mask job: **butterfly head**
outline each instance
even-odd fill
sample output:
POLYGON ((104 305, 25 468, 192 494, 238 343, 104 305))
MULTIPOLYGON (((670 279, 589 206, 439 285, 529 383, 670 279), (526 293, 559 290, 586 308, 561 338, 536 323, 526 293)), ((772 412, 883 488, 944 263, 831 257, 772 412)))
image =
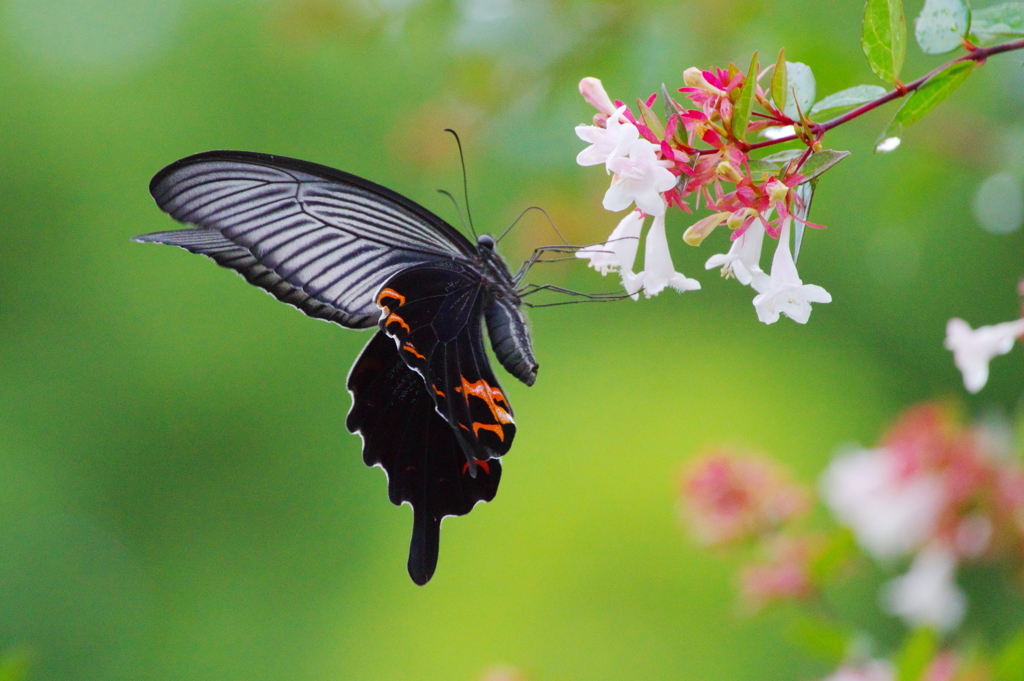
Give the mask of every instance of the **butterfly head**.
POLYGON ((485 248, 492 251, 495 247, 496 243, 493 237, 486 235, 480 235, 477 239, 477 243, 479 247, 485 248))

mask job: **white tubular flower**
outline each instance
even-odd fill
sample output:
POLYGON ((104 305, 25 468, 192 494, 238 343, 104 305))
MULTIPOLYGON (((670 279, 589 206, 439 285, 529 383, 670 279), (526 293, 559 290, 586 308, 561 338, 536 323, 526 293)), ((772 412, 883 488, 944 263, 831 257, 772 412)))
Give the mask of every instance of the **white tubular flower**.
POLYGON ((633 144, 640 139, 639 132, 635 125, 624 119, 622 115, 626 107, 624 106, 612 112, 604 128, 596 126, 580 125, 576 127, 576 134, 584 141, 591 144, 577 155, 577 164, 584 166, 606 164, 606 168, 612 159, 628 154, 633 144))
POLYGON ((623 284, 627 291, 635 300, 642 285, 642 278, 638 283, 637 276, 632 271, 638 249, 640 235, 645 219, 640 211, 635 210, 626 215, 613 231, 605 243, 593 245, 577 251, 576 257, 590 260, 589 265, 604 275, 613 271, 620 271, 623 280, 623 284))
POLYGON ((584 77, 579 84, 579 89, 580 93, 588 103, 595 107, 599 112, 612 116, 615 111, 615 107, 603 87, 602 83, 599 79, 591 77, 584 77))
MULTIPOLYGON (((700 283, 675 271, 669 250, 665 229, 665 218, 663 214, 656 216, 646 238, 645 249, 645 270, 634 277, 633 284, 642 283, 644 293, 648 298, 656 295, 669 286, 680 292, 700 289, 700 283)), ((630 283, 624 276, 624 283, 631 294, 639 290, 639 286, 630 292, 630 283)))
POLYGON ((995 356, 1005 354, 1012 349, 1015 339, 1024 333, 1024 319, 990 326, 984 326, 974 330, 962 319, 954 318, 947 323, 945 347, 953 352, 955 364, 962 374, 965 388, 972 393, 976 393, 986 384, 989 372, 988 364, 995 356))
POLYGON ((859 544, 875 558, 895 558, 917 550, 932 537, 946 501, 946 495, 942 480, 933 474, 921 473, 906 477, 898 459, 885 449, 853 451, 835 458, 823 473, 820 484, 822 497, 841 523, 851 528, 859 544))
POLYGON ((887 611, 902 618, 912 626, 928 626, 947 633, 955 630, 964 617, 967 601, 965 594, 955 583, 956 559, 951 550, 941 547, 930 547, 921 551, 914 559, 907 573, 888 582, 883 586, 882 601, 887 611))
POLYGON ((660 192, 668 191, 676 185, 677 179, 667 168, 672 167, 672 162, 658 159, 656 153, 657 147, 644 139, 638 139, 629 147, 628 156, 619 156, 610 158, 607 165, 609 170, 615 174, 610 187, 605 194, 603 205, 607 210, 614 212, 621 211, 635 202, 637 207, 648 215, 661 216, 665 214, 666 203, 660 192))
POLYGON ((783 223, 778 245, 773 259, 769 288, 755 297, 753 301, 759 320, 767 324, 775 323, 779 318, 781 312, 799 324, 807 323, 811 310, 811 303, 831 303, 831 295, 820 286, 803 284, 799 277, 789 246, 789 236, 791 219, 787 218, 783 223))
POLYGON ((759 266, 765 232, 763 224, 759 220, 755 220, 740 237, 733 241, 729 253, 713 255, 705 264, 706 270, 721 266, 723 276, 733 275, 742 285, 750 285, 759 293, 763 293, 770 288, 770 278, 759 266))

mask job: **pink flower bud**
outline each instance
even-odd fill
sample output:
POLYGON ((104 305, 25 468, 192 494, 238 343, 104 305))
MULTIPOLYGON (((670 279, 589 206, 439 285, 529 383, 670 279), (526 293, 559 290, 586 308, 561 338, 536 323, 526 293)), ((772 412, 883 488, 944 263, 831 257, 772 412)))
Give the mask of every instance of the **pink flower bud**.
POLYGON ((692 67, 685 70, 683 76, 685 84, 689 87, 697 88, 714 95, 725 95, 724 91, 712 85, 708 82, 700 69, 695 67, 692 67))
POLYGON ((581 80, 579 84, 579 91, 586 101, 593 106, 600 112, 609 116, 615 113, 616 109, 605 90, 600 80, 592 77, 586 77, 581 80))

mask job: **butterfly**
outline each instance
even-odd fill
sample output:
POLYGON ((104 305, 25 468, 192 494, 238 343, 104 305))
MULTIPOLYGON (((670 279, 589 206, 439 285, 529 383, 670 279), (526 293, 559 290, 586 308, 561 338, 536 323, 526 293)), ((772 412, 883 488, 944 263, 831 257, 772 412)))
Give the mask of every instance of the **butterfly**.
POLYGON ((438 558, 441 519, 469 513, 478 502, 494 499, 502 473, 500 458, 509 451, 517 430, 512 409, 492 370, 484 346, 484 323, 496 358, 509 373, 529 386, 535 382, 538 368, 521 305, 524 289, 516 287, 528 263, 514 276, 495 250, 495 240, 485 234, 474 244, 441 218, 394 191, 348 173, 302 160, 250 152, 216 151, 186 157, 164 168, 151 180, 150 191, 158 206, 176 220, 193 227, 136 236, 132 241, 168 244, 208 257, 309 316, 354 329, 378 328, 351 368, 346 384, 354 402, 345 422, 349 431, 362 436, 364 463, 385 469, 392 504, 410 503, 414 516, 407 572, 421 586, 433 576, 438 558))

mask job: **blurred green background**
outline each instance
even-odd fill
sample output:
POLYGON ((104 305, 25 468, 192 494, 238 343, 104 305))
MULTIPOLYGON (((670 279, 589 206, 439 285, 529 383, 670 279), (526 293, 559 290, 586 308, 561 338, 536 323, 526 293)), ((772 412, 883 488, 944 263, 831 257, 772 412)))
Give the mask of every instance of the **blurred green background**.
MULTIPOLYGON (((778 613, 749 618, 735 604, 730 565, 689 543, 675 522, 676 476, 681 464, 707 446, 731 443, 769 452, 810 483, 842 442, 872 443, 902 407, 930 398, 966 399, 943 341, 945 320, 960 315, 976 326, 1018 318, 1023 236, 982 230, 971 206, 986 177, 1008 173, 1018 192, 1024 169, 1024 77, 1019 54, 996 57, 888 156, 871 154, 891 108, 829 133, 828 145, 855 153, 822 180, 811 217, 829 228, 807 233, 800 262, 802 278, 830 290, 834 303, 815 306, 809 325, 758 323, 748 290, 702 269, 706 258, 729 247, 722 233, 695 250, 680 242, 688 217, 674 212, 667 226, 678 269, 703 281, 704 291, 608 305, 559 306, 530 313, 540 377, 530 390, 505 377, 520 429, 496 500, 444 525, 439 571, 424 589, 411 584, 405 566, 412 513, 388 503, 383 473, 362 466, 359 439, 345 431, 347 370, 368 336, 309 320, 204 259, 174 249, 131 244, 130 236, 174 227, 148 197, 148 181, 167 162, 209 149, 240 149, 288 155, 338 167, 387 185, 457 223, 453 208, 435 189, 461 190, 457 152, 442 128, 458 128, 465 145, 474 218, 481 231, 498 232, 528 205, 543 205, 573 242, 603 240, 618 219, 599 206, 608 177, 573 161, 582 145, 572 128, 593 116, 575 88, 582 76, 601 77, 612 96, 628 101, 680 82, 685 67, 746 63, 753 49, 812 65, 821 95, 873 79, 859 46, 861 3, 850 0, 690 0, 636 3, 572 0, 1 0, 0 19, 0 661, 12 678, 22 665, 30 679, 357 680, 475 680, 498 664, 514 665, 528 680, 669 679, 778 681, 817 678, 830 670, 789 643, 778 613)), ((1015 410, 1024 373, 1024 351, 996 360, 989 386, 966 406, 1015 410)), ((599 292, 616 286, 579 264, 538 267, 534 278, 599 292)), ((556 237, 534 213, 501 246, 510 262, 556 237)), ((865 622, 886 630, 872 584, 836 596, 865 622)), ((905 74, 912 77, 941 62, 911 47, 905 74)))

